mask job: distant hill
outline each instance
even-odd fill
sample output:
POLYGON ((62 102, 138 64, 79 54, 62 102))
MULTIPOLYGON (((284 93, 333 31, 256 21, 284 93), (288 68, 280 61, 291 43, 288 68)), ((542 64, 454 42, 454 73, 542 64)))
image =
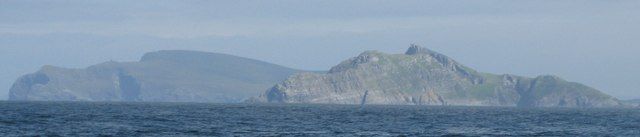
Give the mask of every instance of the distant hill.
POLYGON ((247 101, 250 102, 303 103, 338 104, 358 104, 363 100, 368 104, 426 105, 484 106, 550 107, 614 107, 623 105, 619 100, 590 87, 577 83, 564 80, 556 76, 541 76, 534 78, 530 78, 512 75, 500 75, 478 72, 461 64, 446 56, 413 44, 405 54, 387 54, 375 51, 367 51, 358 56, 345 61, 334 67, 328 72, 324 74, 310 73, 302 73, 294 75, 264 93, 259 97, 247 101), (368 93, 367 98, 363 99, 364 93, 368 93))
POLYGON ((108 62, 92 66, 85 69, 69 69, 50 66, 45 66, 37 72, 23 76, 16 81, 10 91, 10 100, 66 101, 113 101, 166 102, 239 102, 249 97, 257 95, 274 84, 285 79, 290 75, 301 71, 293 69, 256 60, 222 54, 191 51, 170 50, 154 52, 145 54, 139 62, 108 62))

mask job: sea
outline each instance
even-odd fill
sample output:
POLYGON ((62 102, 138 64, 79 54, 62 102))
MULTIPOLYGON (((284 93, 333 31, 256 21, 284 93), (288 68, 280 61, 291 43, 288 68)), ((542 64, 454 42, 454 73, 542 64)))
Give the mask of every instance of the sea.
POLYGON ((390 105, 343 105, 271 104, 266 105, 248 104, 171 103, 117 103, 101 102, 97 103, 77 102, 0 102, 0 137, 21 136, 136 136, 147 136, 152 137, 167 136, 171 137, 190 136, 320 136, 334 137, 347 136, 501 136, 640 136, 640 110, 621 108, 594 109, 580 108, 527 108, 505 107, 398 106, 390 105))

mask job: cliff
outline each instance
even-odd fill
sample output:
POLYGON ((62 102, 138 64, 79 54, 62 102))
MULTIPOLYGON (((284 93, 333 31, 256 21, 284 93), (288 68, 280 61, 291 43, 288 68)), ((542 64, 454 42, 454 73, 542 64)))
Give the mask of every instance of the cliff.
POLYGON ((258 97, 247 101, 252 102, 295 103, 342 104, 359 104, 367 90, 366 104, 425 105, 485 106, 551 107, 608 107, 621 106, 620 101, 593 88, 577 83, 567 81, 555 76, 541 76, 534 78, 530 78, 512 75, 499 75, 479 72, 467 67, 444 55, 412 44, 405 54, 387 54, 374 51, 367 51, 358 56, 345 61, 334 67, 328 72, 324 74, 310 73, 299 73, 276 85, 258 97))

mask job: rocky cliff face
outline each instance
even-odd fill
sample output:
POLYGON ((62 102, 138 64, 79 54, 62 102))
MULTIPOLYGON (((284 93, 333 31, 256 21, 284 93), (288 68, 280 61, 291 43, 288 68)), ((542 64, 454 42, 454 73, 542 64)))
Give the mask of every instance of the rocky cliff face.
POLYGON ((365 94, 368 90, 366 104, 430 105, 483 106, 553 107, 603 107, 620 106, 621 104, 618 100, 597 90, 578 83, 568 82, 554 76, 542 76, 535 78, 529 78, 511 75, 497 75, 485 73, 481 73, 460 64, 446 56, 418 46, 412 45, 406 53, 393 55, 372 51, 367 51, 356 57, 343 62, 332 68, 327 74, 305 73, 296 74, 262 94, 260 97, 248 100, 252 102, 306 103, 341 104, 359 104, 365 94))
POLYGON ((141 101, 164 102, 238 102, 260 93, 298 71, 293 69, 267 63, 255 60, 221 54, 187 51, 161 51, 145 54, 139 62, 108 62, 92 66, 85 69, 69 69, 50 66, 45 66, 38 72, 21 77, 14 84, 10 92, 10 100, 76 101, 141 101))

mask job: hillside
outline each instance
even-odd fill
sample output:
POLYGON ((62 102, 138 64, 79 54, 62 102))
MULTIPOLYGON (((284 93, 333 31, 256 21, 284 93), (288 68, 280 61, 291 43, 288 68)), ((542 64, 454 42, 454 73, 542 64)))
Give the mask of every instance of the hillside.
POLYGON ((285 79, 290 75, 300 71, 289 68, 256 60, 223 54, 189 51, 170 50, 154 52, 145 54, 139 62, 108 62, 96 65, 83 69, 70 69, 51 66, 45 66, 37 72, 19 78, 10 90, 10 100, 64 101, 125 101, 150 102, 239 102, 249 97, 257 95, 274 84, 285 79))
POLYGON ((621 106, 620 101, 593 88, 577 83, 564 80, 556 76, 541 76, 534 78, 530 78, 512 75, 499 75, 479 72, 467 67, 444 55, 412 44, 405 54, 387 54, 375 51, 368 51, 341 63, 334 67, 328 72, 324 74, 310 73, 302 73, 292 76, 264 93, 259 97, 249 100, 249 102, 298 103, 339 104, 359 104, 365 93, 369 92, 366 99, 367 104, 425 105, 483 106, 553 107, 602 107, 621 106))

